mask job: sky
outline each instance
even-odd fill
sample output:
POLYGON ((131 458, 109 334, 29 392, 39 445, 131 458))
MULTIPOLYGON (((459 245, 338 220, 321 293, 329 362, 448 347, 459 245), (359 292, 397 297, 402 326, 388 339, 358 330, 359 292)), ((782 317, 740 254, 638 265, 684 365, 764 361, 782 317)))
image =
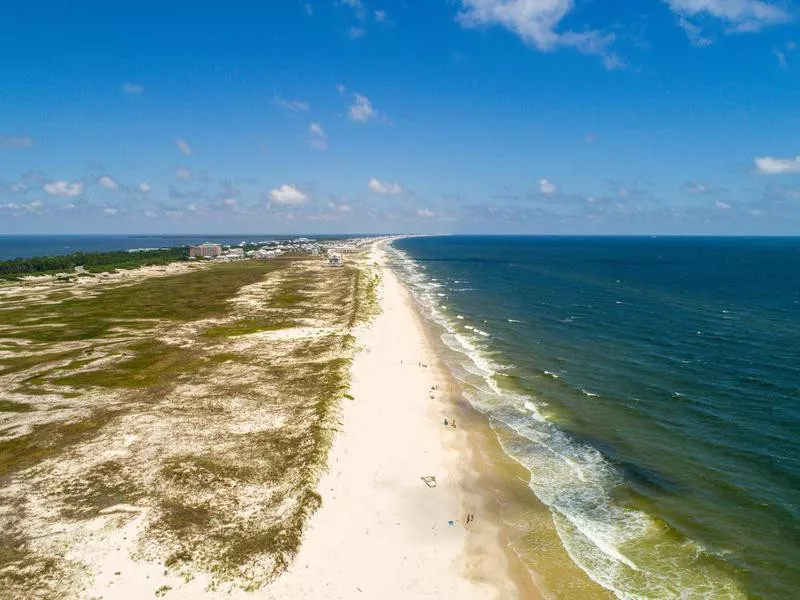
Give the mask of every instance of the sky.
POLYGON ((794 0, 213 0, 190 4, 163 1, 5 0, 0 38, 0 233, 371 233, 382 232, 580 234, 800 234, 800 5, 794 0))

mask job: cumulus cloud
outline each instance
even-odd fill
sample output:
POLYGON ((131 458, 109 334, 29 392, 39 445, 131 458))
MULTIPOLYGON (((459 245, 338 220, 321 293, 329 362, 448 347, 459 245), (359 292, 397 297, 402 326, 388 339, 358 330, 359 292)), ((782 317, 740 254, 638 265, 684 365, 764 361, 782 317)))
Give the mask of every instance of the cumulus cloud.
POLYGON ((383 195, 397 195, 402 193, 403 189, 401 185, 397 183, 382 182, 377 179, 373 178, 369 180, 368 185, 369 189, 376 193, 383 195))
POLYGON ((128 81, 122 85, 122 91, 128 94, 135 95, 139 95, 144 91, 144 87, 142 85, 138 84, 128 81))
POLYGON ((308 130, 310 138, 310 143, 313 148, 319 150, 326 150, 328 145, 328 139, 326 134, 320 123, 316 122, 313 122, 309 124, 308 130))
POLYGON ((348 110, 348 118, 352 121, 360 123, 365 123, 377 117, 377 114, 369 99, 361 94, 355 93, 353 96, 353 101, 348 110))
POLYGON ((43 191, 49 195, 65 197, 75 197, 82 194, 84 185, 82 182, 77 182, 71 183, 65 180, 58 180, 56 181, 48 182, 43 185, 43 191))
POLYGON ((180 138, 176 138, 175 142, 181 153, 185 155, 185 156, 189 156, 193 154, 191 146, 184 140, 180 138))
POLYGON ((545 178, 541 178, 538 182, 538 189, 541 194, 550 195, 554 194, 557 190, 556 186, 549 181, 545 178))
POLYGON ((297 100, 287 100, 278 96, 273 99, 272 104, 286 110, 294 112, 304 111, 308 111, 310 107, 309 103, 307 101, 297 100))
POLYGON ((756 157, 754 161, 756 168, 761 174, 770 175, 775 175, 789 173, 800 173, 800 155, 794 158, 779 158, 767 156, 763 157, 756 157))
POLYGON ((269 194, 270 201, 280 204, 294 205, 306 202, 308 198, 306 194, 297 187, 289 184, 284 184, 277 188, 271 190, 269 194))
POLYGON ((138 184, 137 185, 135 189, 138 193, 147 194, 152 190, 151 186, 148 182, 144 181, 143 181, 138 184))
POLYGON ((119 190, 119 184, 111 177, 107 175, 99 177, 97 181, 104 188, 108 190, 115 191, 119 190))
POLYGON ((571 47, 583 53, 600 56, 605 66, 610 69, 621 67, 621 60, 608 48, 614 41, 614 34, 603 34, 596 30, 572 31, 558 31, 560 24, 574 8, 574 0, 461 0, 463 10, 457 15, 457 20, 463 27, 472 28, 492 26, 501 26, 512 32, 522 39, 525 43, 542 51, 549 52, 561 47, 571 47))
POLYGON ((0 135, 0 148, 26 148, 34 146, 33 141, 30 137, 24 136, 6 136, 0 135))
POLYGON ((726 26, 726 30, 730 32, 747 32, 758 31, 766 27, 786 22, 792 18, 790 13, 782 7, 775 3, 762 0, 666 0, 667 4, 684 22, 680 24, 690 36, 699 34, 699 29, 693 34, 694 25, 687 29, 686 24, 690 24, 687 18, 711 17, 722 21, 726 26))
POLYGON ((718 209, 725 210, 731 209, 731 205, 725 202, 717 200, 716 202, 715 200, 715 205, 718 209))
POLYGON ((421 208, 416 211, 418 217, 425 218, 431 218, 435 217, 435 213, 429 210, 430 209, 421 208))

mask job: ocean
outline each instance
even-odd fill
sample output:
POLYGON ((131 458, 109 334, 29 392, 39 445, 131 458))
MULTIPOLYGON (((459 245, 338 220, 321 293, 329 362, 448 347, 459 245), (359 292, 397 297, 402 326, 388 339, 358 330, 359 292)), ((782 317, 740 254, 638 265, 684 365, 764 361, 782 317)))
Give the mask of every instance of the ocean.
POLYGON ((465 397, 500 432, 503 450, 529 471, 531 502, 544 503, 567 556, 595 582, 621 598, 744 598, 789 599, 800 595, 800 238, 442 237, 405 238, 395 242, 391 251, 397 272, 412 290, 441 339, 446 364, 461 383, 465 397))

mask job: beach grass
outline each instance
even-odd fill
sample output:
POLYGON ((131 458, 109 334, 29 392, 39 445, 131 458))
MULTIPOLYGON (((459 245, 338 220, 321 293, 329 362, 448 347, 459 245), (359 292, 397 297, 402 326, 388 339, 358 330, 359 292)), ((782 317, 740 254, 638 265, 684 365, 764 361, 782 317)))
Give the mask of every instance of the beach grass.
MULTIPOLYGON (((0 557, 0 589, 13 594, 29 589, 50 589, 44 577, 79 578, 81 569, 43 551, 34 551, 28 542, 54 527, 73 532, 114 505, 133 505, 149 511, 141 542, 140 555, 186 577, 199 570, 210 575, 215 585, 227 582, 245 589, 257 589, 285 570, 297 552, 307 520, 322 503, 316 489, 337 427, 340 403, 347 394, 354 339, 351 329, 374 312, 377 279, 360 264, 329 270, 320 259, 294 257, 272 261, 185 265, 178 272, 127 278, 93 279, 84 287, 51 288, 38 283, 19 283, 18 292, 0 299, 0 337, 4 342, 0 368, 0 391, 14 394, 0 403, 0 411, 12 419, 0 444, 0 483, 14 483, 17 496, 1 500, 23 506, 14 516, 0 512, 0 528, 12 530, 26 549, 23 557, 0 557), (45 499, 52 510, 34 519, 23 507, 45 499)), ((79 533, 75 533, 63 543, 80 545, 79 533)))

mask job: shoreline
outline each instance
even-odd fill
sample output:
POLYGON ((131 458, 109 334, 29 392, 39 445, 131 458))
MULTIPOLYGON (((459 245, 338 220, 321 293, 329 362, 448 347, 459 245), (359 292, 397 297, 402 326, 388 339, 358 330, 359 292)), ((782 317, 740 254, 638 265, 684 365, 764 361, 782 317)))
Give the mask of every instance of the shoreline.
POLYGON ((298 555, 289 570, 265 590, 268 598, 292 600, 311 597, 346 598, 380 597, 388 599, 457 597, 472 600, 512 598, 539 600, 545 597, 536 589, 531 575, 509 545, 510 537, 489 494, 480 494, 477 490, 490 476, 473 460, 483 452, 476 445, 477 435, 470 426, 481 417, 458 402, 458 388, 432 345, 429 332, 412 296, 385 259, 385 242, 373 250, 369 261, 378 263, 382 277, 380 314, 356 333, 360 351, 353 360, 351 393, 354 399, 343 401, 339 432, 328 457, 328 469, 317 486, 323 505, 311 519, 298 555), (443 427, 445 415, 455 415, 459 428, 443 427), (436 487, 428 487, 421 477, 435 476, 436 487), (470 511, 476 519, 467 526, 464 517, 470 511))
POLYGON ((501 422, 492 426, 487 416, 475 408, 462 394, 461 383, 455 378, 447 364, 452 352, 441 339, 444 329, 437 323, 426 318, 420 305, 409 287, 396 275, 397 279, 435 365, 452 392, 439 400, 443 419, 446 414, 456 415, 459 425, 457 432, 444 431, 443 441, 447 445, 458 474, 459 495, 465 512, 480 510, 487 515, 487 528, 466 538, 464 551, 468 564, 467 576, 476 581, 493 580, 513 581, 514 594, 502 596, 537 600, 559 597, 571 598, 575 600, 613 599, 615 595, 594 581, 573 561, 556 530, 550 510, 530 489, 531 472, 506 451, 503 444, 511 432, 501 422), (505 576, 500 579, 495 572, 498 562, 502 562, 505 576))

